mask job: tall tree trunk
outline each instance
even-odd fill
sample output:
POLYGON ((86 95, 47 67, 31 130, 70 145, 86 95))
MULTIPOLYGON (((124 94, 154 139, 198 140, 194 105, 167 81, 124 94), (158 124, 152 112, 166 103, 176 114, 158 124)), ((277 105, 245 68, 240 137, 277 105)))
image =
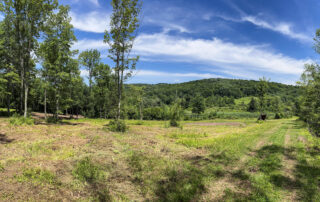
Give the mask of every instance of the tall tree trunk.
POLYGON ((116 69, 117 76, 116 79, 117 84, 118 96, 118 106, 117 115, 116 119, 118 120, 120 119, 121 107, 121 102, 120 87, 120 56, 118 52, 117 54, 116 69))
POLYGON ((142 121, 143 120, 142 107, 142 101, 140 104, 140 108, 139 106, 140 110, 140 120, 142 121))
POLYGON ((28 86, 26 82, 25 83, 25 91, 24 106, 24 117, 26 118, 27 117, 27 113, 28 109, 26 108, 28 108, 27 104, 28 98, 28 86))
POLYGON ((44 96, 44 107, 45 119, 47 119, 47 91, 45 87, 44 96))
POLYGON ((59 98, 56 98, 56 106, 55 119, 58 120, 58 116, 59 106, 59 98))
POLYGON ((10 103, 11 105, 10 95, 7 95, 7 112, 9 118, 11 113, 10 112, 10 103))
POLYGON ((21 68, 20 79, 21 79, 20 88, 21 88, 20 91, 20 107, 19 112, 20 110, 20 115, 22 115, 23 109, 23 101, 24 85, 24 77, 23 62, 23 58, 21 63, 20 61, 21 68))

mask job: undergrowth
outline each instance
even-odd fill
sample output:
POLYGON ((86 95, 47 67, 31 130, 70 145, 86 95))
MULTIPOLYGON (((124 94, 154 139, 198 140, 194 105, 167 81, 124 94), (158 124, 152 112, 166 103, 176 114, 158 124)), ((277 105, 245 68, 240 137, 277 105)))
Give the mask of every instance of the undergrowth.
POLYGON ((26 118, 17 114, 14 114, 9 120, 10 125, 16 126, 29 125, 34 125, 34 119, 33 119, 29 117, 26 118))

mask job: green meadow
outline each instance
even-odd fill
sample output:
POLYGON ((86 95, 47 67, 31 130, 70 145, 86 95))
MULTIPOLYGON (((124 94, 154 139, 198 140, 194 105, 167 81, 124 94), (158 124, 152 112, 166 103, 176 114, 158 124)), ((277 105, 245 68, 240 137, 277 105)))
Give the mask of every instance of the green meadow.
POLYGON ((320 201, 319 187, 320 177, 320 140, 310 135, 304 124, 294 118, 290 119, 272 120, 260 123, 253 119, 201 121, 196 122, 188 121, 182 123, 180 128, 169 127, 166 121, 127 121, 130 129, 125 133, 115 133, 108 130, 108 120, 98 119, 84 119, 65 121, 58 124, 47 124, 36 120, 34 125, 23 125, 19 126, 11 124, 9 119, 0 118, 0 201, 7 201, 173 201, 320 201))

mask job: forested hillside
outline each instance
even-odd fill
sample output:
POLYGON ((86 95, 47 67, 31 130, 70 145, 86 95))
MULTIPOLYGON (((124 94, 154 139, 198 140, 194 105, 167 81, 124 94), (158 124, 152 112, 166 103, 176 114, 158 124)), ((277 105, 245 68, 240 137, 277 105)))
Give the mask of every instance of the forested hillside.
MULTIPOLYGON (((145 98, 151 101, 152 99, 154 103, 163 104, 171 104, 176 98, 176 96, 185 100, 185 107, 189 107, 189 101, 191 100, 196 96, 200 96, 208 100, 208 103, 212 102, 212 105, 219 105, 218 100, 225 100, 225 104, 227 104, 232 100, 240 98, 253 96, 257 96, 257 89, 258 81, 250 80, 246 80, 224 79, 219 78, 215 79, 208 79, 193 81, 185 83, 173 84, 159 84, 153 85, 139 84, 135 84, 136 86, 140 86, 145 88, 145 98)), ((282 101, 286 103, 290 102, 294 102, 301 92, 301 87, 272 82, 269 83, 269 88, 267 93, 271 96, 276 96, 280 97, 282 101)), ((224 103, 220 103, 223 105, 224 103)))
MULTIPOLYGON (((217 117, 217 113, 235 113, 225 117, 227 118, 252 117, 258 116, 254 112, 259 111, 258 89, 259 81, 247 80, 219 79, 208 79, 193 81, 185 83, 173 84, 157 84, 153 85, 143 84, 134 84, 126 86, 127 92, 127 100, 128 104, 127 111, 130 118, 138 118, 138 110, 132 107, 137 103, 142 102, 144 110, 144 119, 167 119, 164 117, 169 108, 167 107, 174 104, 178 99, 187 115, 197 114, 205 117, 203 118, 212 118, 217 117), (139 101, 139 95, 143 97, 142 101, 139 101)), ((286 85, 280 83, 268 82, 268 86, 266 94, 266 111, 271 112, 274 116, 277 112, 280 116, 291 116, 297 113, 299 107, 298 98, 302 90, 299 86, 286 85)), ((224 116, 220 116, 222 119, 224 116)))

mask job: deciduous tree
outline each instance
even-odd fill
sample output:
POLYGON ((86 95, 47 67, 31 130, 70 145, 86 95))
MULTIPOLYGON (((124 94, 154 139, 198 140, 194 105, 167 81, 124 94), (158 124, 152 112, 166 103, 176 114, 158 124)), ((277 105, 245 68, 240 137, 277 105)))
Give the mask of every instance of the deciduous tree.
POLYGON ((133 44, 136 37, 136 32, 139 26, 139 19, 138 19, 141 8, 141 3, 137 0, 112 0, 113 14, 111 15, 110 30, 105 32, 104 42, 108 44, 110 48, 109 51, 109 57, 115 64, 114 69, 116 85, 117 85, 117 100, 118 106, 116 119, 121 119, 121 105, 123 90, 123 85, 125 80, 132 75, 132 70, 134 70, 139 57, 131 57, 130 54, 133 47, 133 44))

